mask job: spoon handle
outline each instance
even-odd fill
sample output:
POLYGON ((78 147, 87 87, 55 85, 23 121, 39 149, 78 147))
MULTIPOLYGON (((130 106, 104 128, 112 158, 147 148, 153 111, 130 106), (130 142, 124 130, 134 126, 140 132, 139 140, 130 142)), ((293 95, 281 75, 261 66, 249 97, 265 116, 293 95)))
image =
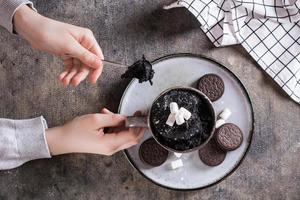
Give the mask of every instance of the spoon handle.
POLYGON ((148 117, 149 116, 128 116, 125 121, 125 127, 127 128, 138 127, 149 128, 148 117))
POLYGON ((103 63, 106 64, 112 65, 116 67, 128 68, 129 67, 123 64, 118 63, 106 60, 102 60, 103 63))

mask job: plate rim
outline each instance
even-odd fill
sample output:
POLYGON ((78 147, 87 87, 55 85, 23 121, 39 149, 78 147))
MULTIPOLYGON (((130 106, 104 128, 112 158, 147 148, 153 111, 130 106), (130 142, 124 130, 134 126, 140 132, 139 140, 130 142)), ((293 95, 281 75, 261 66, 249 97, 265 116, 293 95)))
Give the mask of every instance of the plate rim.
MULTIPOLYGON (((246 88, 239 78, 230 70, 224 65, 213 59, 203 55, 190 53, 174 53, 176 54, 171 54, 160 57, 156 59, 151 62, 152 64, 156 64, 164 60, 172 58, 181 57, 191 57, 203 59, 213 63, 217 65, 227 72, 234 78, 238 81, 237 82, 241 87, 246 96, 248 102, 250 106, 251 116, 252 120, 252 124, 251 128, 249 132, 248 145, 242 157, 238 162, 236 166, 222 177, 222 178, 207 185, 199 187, 193 188, 180 188, 170 187, 159 183, 154 180, 153 180, 148 177, 143 173, 141 171, 136 165, 130 156, 127 149, 123 150, 123 152, 125 156, 129 162, 132 167, 136 170, 145 178, 156 185, 170 190, 181 191, 189 191, 202 190, 213 186, 216 185, 224 180, 235 172, 240 166, 244 160, 249 151, 254 133, 255 122, 253 105, 249 94, 246 88)), ((125 94, 129 88, 133 83, 136 79, 132 79, 127 86, 122 95, 118 108, 118 113, 120 113, 122 103, 123 103, 124 98, 125 94)))

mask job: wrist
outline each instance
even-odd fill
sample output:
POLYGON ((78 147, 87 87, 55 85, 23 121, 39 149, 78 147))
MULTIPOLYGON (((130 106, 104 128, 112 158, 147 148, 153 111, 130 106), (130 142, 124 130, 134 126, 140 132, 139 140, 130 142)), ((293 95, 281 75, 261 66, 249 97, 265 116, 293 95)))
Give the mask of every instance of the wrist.
POLYGON ((50 128, 45 130, 45 134, 48 147, 51 155, 58 155, 66 153, 64 141, 65 141, 63 131, 63 127, 61 126, 57 126, 59 127, 50 128))
POLYGON ((36 12, 26 5, 23 5, 16 11, 13 17, 13 19, 14 31, 22 37, 27 40, 30 40, 31 35, 34 34, 34 30, 33 29, 34 27, 42 17, 41 15, 40 15, 36 12))

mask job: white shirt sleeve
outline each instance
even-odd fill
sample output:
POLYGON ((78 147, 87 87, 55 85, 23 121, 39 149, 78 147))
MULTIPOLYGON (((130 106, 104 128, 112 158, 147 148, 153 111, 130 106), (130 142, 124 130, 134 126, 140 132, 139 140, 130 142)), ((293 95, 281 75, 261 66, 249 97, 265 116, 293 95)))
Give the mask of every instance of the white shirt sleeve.
POLYGON ((0 170, 9 169, 15 168, 23 164, 28 161, 36 159, 45 158, 49 158, 51 157, 45 136, 45 131, 47 128, 47 124, 44 118, 42 116, 37 118, 22 120, 0 119, 0 170))
POLYGON ((0 0, 0 26, 2 26, 8 30, 9 32, 13 33, 13 17, 17 9, 21 6, 26 4, 34 10, 36 11, 37 10, 33 7, 33 3, 31 1, 25 0, 0 0))

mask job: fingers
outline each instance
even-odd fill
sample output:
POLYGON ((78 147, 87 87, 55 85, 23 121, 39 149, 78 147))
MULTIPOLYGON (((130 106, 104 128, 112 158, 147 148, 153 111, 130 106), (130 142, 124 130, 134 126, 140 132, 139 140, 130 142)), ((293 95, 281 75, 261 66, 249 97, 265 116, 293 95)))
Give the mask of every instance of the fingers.
MULTIPOLYGON (((105 127, 104 130, 105 133, 110 133, 115 131, 113 130, 117 128, 112 127, 105 127)), ((100 110, 100 113, 105 114, 115 114, 109 110, 105 108, 104 108, 100 110)))
POLYGON ((142 116, 142 112, 140 111, 136 111, 134 114, 134 116, 142 116))
POLYGON ((143 137, 145 129, 143 128, 136 128, 124 129, 124 123, 125 117, 121 115, 112 113, 112 112, 105 108, 101 110, 101 114, 95 114, 87 115, 83 116, 81 123, 81 127, 92 127, 92 129, 97 130, 96 134, 92 134, 91 144, 89 145, 88 149, 85 149, 85 152, 89 152, 107 155, 111 155, 119 151, 130 147, 138 143, 141 138, 143 137), (112 133, 103 133, 103 128, 107 127, 114 127, 112 133))
POLYGON ((102 51, 92 32, 89 30, 80 28, 77 32, 79 35, 73 38, 67 43, 65 51, 65 55, 67 55, 67 57, 62 56, 64 63, 66 67, 64 71, 59 75, 59 80, 65 85, 71 84, 74 86, 76 86, 83 80, 88 76, 88 80, 92 83, 96 83, 97 80, 102 73, 103 65, 102 61, 104 58, 102 51), (74 68, 74 61, 80 61, 81 67, 74 68), (68 57, 72 57, 71 59, 68 57))
POLYGON ((130 128, 129 131, 130 132, 134 133, 136 137, 137 138, 135 139, 139 141, 143 136, 146 129, 144 128, 130 128))
POLYGON ((93 35, 92 40, 93 45, 90 49, 90 51, 97 55, 101 60, 104 60, 104 58, 102 50, 99 45, 94 36, 93 35))
POLYGON ((64 83, 62 81, 64 77, 68 74, 70 69, 67 69, 65 70, 60 74, 58 78, 61 83, 64 83))
MULTIPOLYGON (((117 132, 113 133, 104 135, 109 139, 113 139, 108 137, 114 137, 113 140, 113 145, 111 146, 113 149, 111 154, 121 150, 126 149, 134 145, 136 145, 143 136, 145 131, 145 128, 131 128, 128 130, 124 130, 124 128, 123 126, 121 130, 120 126, 119 129, 116 128, 113 130, 117 132)), ((101 112, 106 113, 111 113, 108 109, 104 108, 101 111, 101 112)), ((140 113, 142 112, 138 111, 133 115, 138 116, 142 114, 140 113)))
POLYGON ((63 85, 65 85, 65 86, 70 84, 71 79, 77 74, 81 66, 81 64, 79 60, 75 59, 73 59, 73 65, 71 69, 68 73, 62 80, 63 85))
MULTIPOLYGON (((106 133, 111 133, 115 132, 116 133, 124 130, 125 128, 125 124, 124 122, 121 126, 113 127, 106 127, 106 133)), ((100 113, 105 114, 115 114, 106 108, 102 108, 104 109, 101 109, 100 113)))
MULTIPOLYGON (((114 113, 110 111, 110 110, 106 108, 102 108, 100 111, 100 113, 107 114, 114 114, 114 113)), ((140 111, 136 111, 134 114, 134 116, 142 116, 142 112, 140 111)))
POLYGON ((129 148, 137 144, 144 135, 145 129, 143 128, 135 128, 135 138, 131 141, 126 142, 128 143, 124 143, 124 144, 119 146, 115 151, 115 152, 129 148))
POLYGON ((71 67, 70 67, 68 68, 67 68, 59 75, 58 80, 63 84, 64 84, 63 81, 63 80, 70 71, 71 69, 71 67))
POLYGON ((60 74, 58 78, 60 82, 62 82, 65 86, 70 84, 70 83, 74 86, 78 86, 88 75, 90 71, 88 67, 84 65, 77 59, 69 58, 71 59, 64 60, 65 70, 60 74))
POLYGON ((99 121, 99 125, 102 127, 112 127, 121 126, 123 125, 125 121, 125 117, 121 115, 117 114, 103 114, 105 115, 101 115, 99 121))
POLYGON ((107 114, 115 114, 106 108, 102 108, 104 109, 101 109, 100 113, 107 114))
POLYGON ((60 74, 58 78, 61 83, 63 83, 62 81, 67 74, 69 73, 73 66, 73 58, 68 58, 63 61, 64 63, 65 68, 63 72, 60 74))
POLYGON ((72 64, 73 65, 66 65, 65 63, 65 70, 58 76, 59 81, 63 83, 63 85, 67 85, 70 83, 74 86, 78 86, 81 82, 89 76, 88 80, 92 83, 96 83, 98 79, 102 72, 102 68, 100 69, 95 69, 97 70, 91 69, 86 65, 82 65, 79 60, 75 59, 76 66, 72 64))
POLYGON ((73 76, 73 78, 71 80, 71 84, 76 87, 77 86, 79 85, 81 81, 82 81, 88 76, 89 72, 89 68, 86 66, 81 66, 77 74, 73 76))
POLYGON ((107 127, 115 127, 124 125, 125 119, 125 117, 121 115, 117 114, 88 114, 90 115, 85 115, 83 121, 84 119, 84 122, 87 127, 91 127, 96 130, 107 127))
POLYGON ((104 69, 100 68, 99 69, 95 69, 91 71, 88 78, 89 82, 93 83, 94 84, 95 84, 102 73, 102 70, 104 69))
POLYGON ((116 150, 115 151, 114 153, 113 151, 113 154, 117 152, 123 150, 127 149, 137 144, 135 143, 137 142, 131 142, 127 143, 121 146, 116 150))
POLYGON ((126 148, 128 148, 138 143, 141 138, 143 137, 145 129, 141 128, 132 128, 132 129, 115 133, 105 134, 102 139, 105 140, 104 142, 107 146, 108 155, 111 155, 117 152, 126 148))
MULTIPOLYGON (((94 37, 92 37, 93 45, 90 49, 90 51, 94 53, 98 56, 103 60, 104 58, 103 53, 98 43, 94 37)), ((91 71, 89 75, 88 79, 90 82, 95 84, 98 79, 100 76, 102 72, 102 68, 104 67, 102 67, 91 71)))
POLYGON ((96 69, 102 69, 102 65, 103 65, 100 57, 93 53, 89 50, 84 47, 79 43, 76 41, 72 48, 70 54, 74 57, 78 59, 84 64, 91 68, 96 69))

